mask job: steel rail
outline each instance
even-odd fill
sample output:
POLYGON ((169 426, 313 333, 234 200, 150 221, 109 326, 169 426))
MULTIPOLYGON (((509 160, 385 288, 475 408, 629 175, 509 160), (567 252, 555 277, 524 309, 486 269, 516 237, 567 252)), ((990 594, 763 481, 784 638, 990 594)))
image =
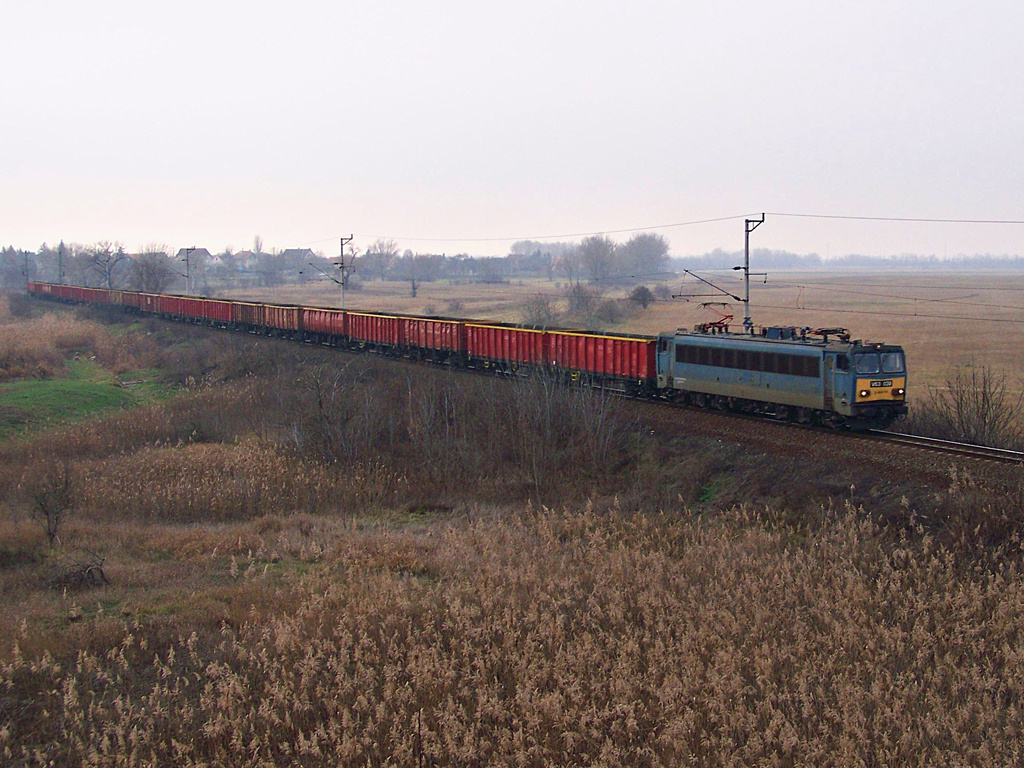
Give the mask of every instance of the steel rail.
POLYGON ((919 448, 932 451, 998 462, 1017 464, 1024 464, 1024 452, 940 439, 881 430, 868 430, 861 433, 854 433, 868 439, 874 439, 885 442, 919 448))

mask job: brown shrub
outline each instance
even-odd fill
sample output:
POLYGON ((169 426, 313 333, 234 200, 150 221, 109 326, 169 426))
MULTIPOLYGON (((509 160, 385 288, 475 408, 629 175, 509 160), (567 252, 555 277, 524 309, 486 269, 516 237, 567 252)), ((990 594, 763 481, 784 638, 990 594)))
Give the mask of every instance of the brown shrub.
POLYGON ((117 373, 135 369, 147 365, 152 357, 152 347, 137 334, 113 334, 108 327, 97 322, 78 318, 68 313, 49 312, 33 319, 19 320, 5 324, 0 335, 0 381, 31 377, 50 377, 62 372, 66 360, 76 357, 88 358, 117 373))
POLYGON ((552 297, 542 294, 537 294, 526 301, 520 311, 520 321, 525 325, 540 328, 545 328, 555 324, 558 320, 559 314, 552 297))
POLYGON ((994 447, 1024 450, 1024 392, 1013 393, 1006 376, 987 366, 971 364, 954 368, 944 388, 929 387, 926 399, 913 406, 901 429, 909 433, 950 440, 994 447))

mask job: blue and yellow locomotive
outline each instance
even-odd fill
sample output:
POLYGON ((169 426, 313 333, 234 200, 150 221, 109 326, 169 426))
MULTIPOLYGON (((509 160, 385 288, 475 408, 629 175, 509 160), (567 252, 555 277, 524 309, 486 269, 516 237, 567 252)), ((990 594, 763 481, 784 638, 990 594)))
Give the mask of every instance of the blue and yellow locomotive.
POLYGON ((907 375, 904 352, 900 346, 851 340, 846 329, 778 327, 764 329, 760 335, 728 333, 724 328, 705 328, 690 332, 662 333, 657 340, 657 388, 672 399, 708 407, 752 413, 801 422, 856 429, 883 428, 908 411, 905 402, 907 375))

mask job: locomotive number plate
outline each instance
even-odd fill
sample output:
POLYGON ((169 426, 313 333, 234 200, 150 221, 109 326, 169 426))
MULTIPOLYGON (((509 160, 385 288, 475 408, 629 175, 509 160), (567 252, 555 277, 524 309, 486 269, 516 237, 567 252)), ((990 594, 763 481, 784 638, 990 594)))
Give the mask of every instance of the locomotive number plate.
POLYGON ((887 388, 893 386, 893 380, 874 380, 870 382, 871 388, 887 388))

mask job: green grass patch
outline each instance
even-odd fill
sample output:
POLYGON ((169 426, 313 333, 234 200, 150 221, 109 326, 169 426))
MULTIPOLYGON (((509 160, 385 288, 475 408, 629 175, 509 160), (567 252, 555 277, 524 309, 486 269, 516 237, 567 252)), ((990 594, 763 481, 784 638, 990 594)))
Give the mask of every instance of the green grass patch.
POLYGON ((118 378, 110 371, 91 360, 79 358, 66 361, 67 378, 83 381, 89 381, 98 383, 115 384, 118 378))
POLYGON ((40 427, 89 417, 107 411, 126 408, 172 396, 176 390, 163 381, 159 371, 150 369, 116 374, 91 360, 74 358, 66 363, 66 377, 54 379, 29 379, 0 385, 0 440, 40 427))
POLYGON ((115 384, 77 379, 60 379, 56 380, 32 380, 0 385, 0 439, 35 426, 83 418, 107 410, 129 407, 140 402, 137 395, 115 384))
POLYGON ((711 502, 713 499, 717 490, 717 483, 709 483, 701 488, 699 492, 697 501, 701 504, 705 504, 711 502))
POLYGON ((146 370, 132 371, 120 374, 116 378, 116 383, 132 393, 142 401, 152 401, 170 398, 180 392, 178 388, 166 382, 158 369, 147 369, 146 370))

